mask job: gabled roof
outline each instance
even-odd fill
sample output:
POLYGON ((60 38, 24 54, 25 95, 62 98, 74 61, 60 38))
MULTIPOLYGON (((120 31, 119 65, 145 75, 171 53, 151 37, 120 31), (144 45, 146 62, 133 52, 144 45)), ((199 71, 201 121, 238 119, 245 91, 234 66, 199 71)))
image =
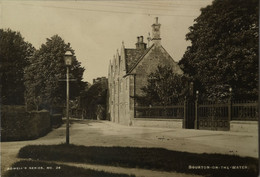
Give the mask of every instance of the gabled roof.
POLYGON ((139 49, 125 49, 125 53, 126 65, 126 71, 128 72, 133 66, 142 55, 143 54, 145 50, 139 49))
POLYGON ((152 47, 153 45, 147 49, 125 49, 125 53, 126 65, 126 73, 128 73, 134 69, 135 67, 139 62, 148 52, 152 47))

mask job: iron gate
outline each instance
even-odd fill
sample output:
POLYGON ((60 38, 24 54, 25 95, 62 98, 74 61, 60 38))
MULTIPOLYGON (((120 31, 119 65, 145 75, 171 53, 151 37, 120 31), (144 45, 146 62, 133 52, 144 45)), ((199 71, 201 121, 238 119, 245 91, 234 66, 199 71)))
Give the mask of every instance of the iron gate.
POLYGON ((212 104, 209 103, 205 104, 201 104, 197 106, 197 119, 198 129, 211 130, 219 130, 226 131, 230 130, 230 106, 227 104, 212 104))

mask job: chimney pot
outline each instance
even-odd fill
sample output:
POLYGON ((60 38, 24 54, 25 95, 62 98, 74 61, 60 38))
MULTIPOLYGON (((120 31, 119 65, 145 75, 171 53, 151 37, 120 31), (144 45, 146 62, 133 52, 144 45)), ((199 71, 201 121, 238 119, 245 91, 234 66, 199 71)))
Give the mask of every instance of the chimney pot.
POLYGON ((143 43, 143 36, 140 36, 140 43, 143 43))
POLYGON ((139 43, 139 37, 137 37, 137 43, 139 43))
POLYGON ((158 17, 155 17, 155 23, 158 24, 158 17))

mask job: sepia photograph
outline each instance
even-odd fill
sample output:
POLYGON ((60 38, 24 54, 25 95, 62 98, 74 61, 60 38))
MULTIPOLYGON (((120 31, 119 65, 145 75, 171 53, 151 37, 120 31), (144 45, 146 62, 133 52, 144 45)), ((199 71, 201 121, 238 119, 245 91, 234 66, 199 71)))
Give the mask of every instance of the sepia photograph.
POLYGON ((0 117, 1 121, 0 176, 5 177, 259 177, 259 54, 259 0, 253 0, 57 0, 53 1, 47 0, 0 0, 0 117))

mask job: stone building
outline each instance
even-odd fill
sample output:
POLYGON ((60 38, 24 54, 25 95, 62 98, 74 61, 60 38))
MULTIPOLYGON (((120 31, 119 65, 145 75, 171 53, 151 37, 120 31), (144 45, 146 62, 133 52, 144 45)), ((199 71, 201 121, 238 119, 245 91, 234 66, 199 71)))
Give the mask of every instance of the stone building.
POLYGON ((107 78, 105 77, 99 77, 95 79, 93 79, 93 84, 101 82, 102 83, 106 83, 107 82, 107 78))
POLYGON ((176 73, 182 74, 182 70, 180 69, 178 65, 162 46, 161 43, 160 30, 161 24, 158 23, 158 17, 156 17, 155 22, 152 26, 152 37, 148 38, 148 44, 151 43, 151 46, 147 47, 147 45, 144 41, 143 36, 137 37, 136 48, 133 49, 129 48, 125 48, 124 43, 122 43, 121 52, 117 51, 112 61, 110 61, 108 76, 108 112, 111 121, 122 124, 131 125, 134 117, 135 96, 140 96, 143 94, 141 88, 147 84, 147 79, 150 73, 155 71, 158 65, 165 66, 163 65, 171 66, 176 73))

